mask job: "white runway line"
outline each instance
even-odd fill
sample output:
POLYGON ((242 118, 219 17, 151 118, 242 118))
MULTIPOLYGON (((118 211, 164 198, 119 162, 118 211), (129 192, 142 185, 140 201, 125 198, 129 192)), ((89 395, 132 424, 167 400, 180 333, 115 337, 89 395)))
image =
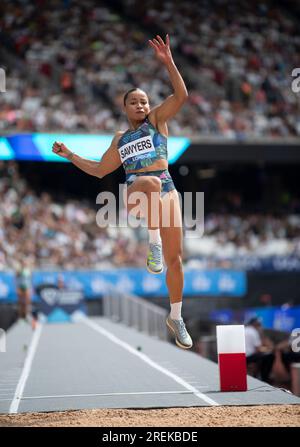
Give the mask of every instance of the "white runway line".
POLYGON ((18 412, 18 408, 20 403, 25 386, 27 380, 30 373, 31 368, 32 364, 38 344, 42 330, 42 325, 38 323, 36 328, 33 334, 25 361, 23 369, 16 389, 14 397, 10 406, 9 412, 10 414, 18 412))
POLYGON ((131 346, 127 343, 123 341, 107 330, 103 328, 86 317, 81 318, 81 322, 85 324, 110 340, 116 344, 122 347, 132 354, 138 357, 150 366, 171 378, 181 385, 200 399, 213 406, 219 406, 220 404, 208 397, 202 393, 197 389, 181 378, 167 369, 161 366, 152 360, 146 355, 138 351, 131 346))
POLYGON ((28 396, 22 397, 22 401, 26 400, 45 399, 67 398, 71 398, 76 397, 74 398, 83 397, 95 397, 102 396, 100 397, 115 396, 123 396, 132 395, 130 396, 139 395, 149 395, 172 394, 194 394, 193 391, 182 391, 178 390, 176 391, 160 391, 138 392, 129 392, 119 393, 115 392, 111 393, 102 393, 84 394, 64 395, 60 395, 38 396, 28 396))

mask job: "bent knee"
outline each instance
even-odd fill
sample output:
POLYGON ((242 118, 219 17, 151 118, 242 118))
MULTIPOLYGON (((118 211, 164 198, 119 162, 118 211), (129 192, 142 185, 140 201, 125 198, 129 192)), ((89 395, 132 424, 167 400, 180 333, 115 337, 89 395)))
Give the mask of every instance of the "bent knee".
POLYGON ((145 192, 152 191, 160 191, 161 187, 161 181, 158 177, 152 176, 141 176, 139 180, 139 185, 145 192))

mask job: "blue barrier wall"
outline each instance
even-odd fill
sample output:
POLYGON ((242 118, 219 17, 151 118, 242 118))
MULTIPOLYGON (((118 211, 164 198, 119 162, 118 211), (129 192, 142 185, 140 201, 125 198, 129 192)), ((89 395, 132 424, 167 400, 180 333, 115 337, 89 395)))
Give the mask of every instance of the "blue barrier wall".
POLYGON ((271 307, 259 307, 235 311, 228 309, 224 309, 219 311, 215 311, 210 314, 211 319, 222 324, 228 324, 232 323, 236 324, 240 323, 243 324, 251 317, 256 316, 261 318, 263 327, 267 329, 272 329, 289 332, 296 328, 300 328, 300 306, 287 307, 287 306, 273 306, 271 307))
MULTIPOLYGON (((92 299, 100 297, 104 294, 108 287, 112 285, 121 291, 138 295, 138 296, 149 297, 167 296, 168 292, 165 282, 165 273, 160 275, 152 275, 144 269, 116 269, 118 270, 100 271, 71 271, 49 272, 35 271, 32 275, 32 284, 35 289, 43 284, 56 284, 59 277, 63 277, 64 281, 65 287, 69 289, 82 291, 86 299, 92 299)), ((185 277, 184 294, 192 296, 232 296, 241 297, 245 295, 247 291, 246 273, 238 271, 224 270, 201 271, 192 269, 185 271, 185 277)), ((0 301, 8 301, 12 302, 16 300, 16 290, 14 273, 0 273, 0 301)), ((37 299, 36 293, 33 299, 37 299)))

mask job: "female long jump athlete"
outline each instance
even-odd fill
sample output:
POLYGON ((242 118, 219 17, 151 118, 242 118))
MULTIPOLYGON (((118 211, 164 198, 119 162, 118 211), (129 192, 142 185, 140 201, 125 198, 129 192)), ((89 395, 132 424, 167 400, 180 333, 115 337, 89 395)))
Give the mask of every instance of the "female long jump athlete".
POLYGON ((125 170, 127 187, 127 198, 125 202, 128 212, 133 211, 134 206, 128 201, 132 192, 143 192, 149 200, 145 214, 149 233, 149 251, 147 261, 147 268, 152 273, 161 273, 163 269, 162 251, 167 266, 166 281, 170 298, 171 311, 166 321, 167 325, 174 335, 177 345, 185 349, 192 348, 192 340, 186 329, 181 315, 183 284, 182 253, 182 232, 181 211, 178 195, 168 169, 167 154, 167 140, 168 132, 167 121, 174 117, 188 97, 186 86, 175 64, 171 53, 169 36, 167 34, 165 43, 159 35, 156 39, 149 40, 150 46, 154 49, 156 57, 166 68, 174 90, 172 94, 159 105, 151 109, 146 92, 134 87, 124 95, 124 108, 130 127, 126 132, 117 131, 110 146, 103 156, 100 162, 85 159, 70 151, 63 143, 55 142, 53 146, 53 152, 69 160, 76 166, 88 174, 101 178, 115 170, 122 164, 125 170), (167 205, 171 207, 169 224, 165 225, 162 221, 162 212, 167 205), (153 223, 153 215, 157 215, 153 223))

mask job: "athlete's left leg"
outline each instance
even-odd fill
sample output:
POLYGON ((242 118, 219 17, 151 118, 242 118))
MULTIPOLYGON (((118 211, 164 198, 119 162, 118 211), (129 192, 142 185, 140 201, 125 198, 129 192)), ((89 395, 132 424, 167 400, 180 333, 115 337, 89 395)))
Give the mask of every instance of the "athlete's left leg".
POLYGON ((171 309, 171 312, 167 319, 167 325, 175 336, 176 344, 182 348, 187 349, 192 347, 192 341, 185 327, 185 325, 181 316, 182 298, 183 293, 184 277, 182 265, 182 242, 183 238, 182 231, 182 222, 180 204, 178 194, 176 190, 172 190, 165 195, 161 201, 160 230, 164 257, 167 268, 166 277, 166 281, 169 293, 171 309))
POLYGON ((183 283, 184 281, 182 266, 182 220, 178 194, 176 190, 172 190, 166 194, 161 198, 160 229, 164 259, 167 267, 166 280, 170 298, 171 304, 183 301, 182 300, 183 283))

